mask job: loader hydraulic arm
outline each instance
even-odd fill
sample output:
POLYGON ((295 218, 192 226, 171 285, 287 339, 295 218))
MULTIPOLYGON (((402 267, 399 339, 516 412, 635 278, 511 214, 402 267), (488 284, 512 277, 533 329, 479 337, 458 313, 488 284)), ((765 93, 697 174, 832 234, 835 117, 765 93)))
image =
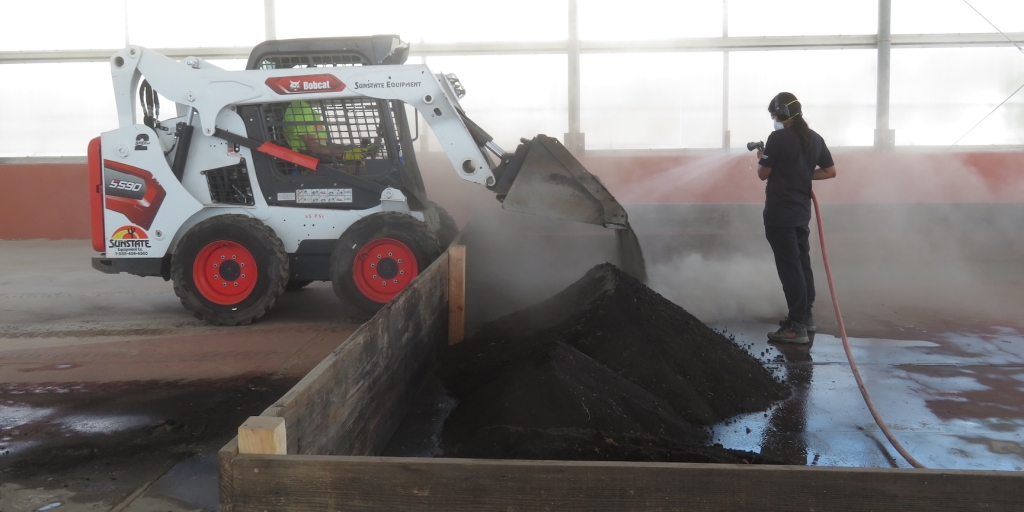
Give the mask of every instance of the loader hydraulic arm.
POLYGON ((458 101, 464 91, 454 75, 433 74, 425 65, 389 65, 263 69, 226 71, 197 57, 188 57, 180 62, 139 46, 130 46, 112 55, 110 60, 119 124, 124 127, 135 125, 136 111, 135 95, 143 75, 155 91, 177 104, 179 117, 196 111, 194 144, 202 144, 202 138, 213 137, 243 105, 359 98, 400 101, 416 109, 430 126, 460 178, 486 186, 497 194, 505 209, 622 229, 630 227, 626 213, 597 177, 593 175, 556 139, 542 135, 524 141, 513 154, 506 153, 485 130, 468 118, 458 101), (496 162, 489 157, 488 152, 498 158, 496 162))
POLYGON ((155 90, 178 105, 181 116, 191 107, 198 111, 196 135, 213 137, 221 116, 235 115, 231 107, 240 105, 292 101, 308 101, 360 97, 401 101, 417 109, 431 127, 461 179, 491 187, 495 182, 490 161, 475 141, 459 112, 458 102, 451 101, 445 87, 451 87, 445 78, 436 76, 424 65, 395 65, 226 71, 197 57, 189 57, 179 62, 152 50, 137 46, 130 46, 113 55, 110 60, 119 123, 121 127, 134 125, 136 117, 135 94, 143 75, 155 90))

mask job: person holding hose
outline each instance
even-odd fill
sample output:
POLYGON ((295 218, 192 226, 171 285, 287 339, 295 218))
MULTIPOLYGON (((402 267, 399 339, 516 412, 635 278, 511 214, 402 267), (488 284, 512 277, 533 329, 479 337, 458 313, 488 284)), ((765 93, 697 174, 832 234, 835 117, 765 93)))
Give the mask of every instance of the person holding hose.
POLYGON ((770 101, 768 109, 775 124, 775 131, 769 135, 763 150, 757 152, 758 162, 757 175, 763 181, 767 181, 765 206, 763 213, 766 237, 773 251, 777 270, 788 305, 788 314, 777 331, 768 334, 769 339, 776 342, 795 343, 809 343, 808 333, 816 330, 811 310, 815 297, 815 290, 809 254, 809 243, 812 181, 835 178, 836 170, 832 157, 822 137, 811 129, 802 114, 802 105, 793 93, 781 92, 770 101))

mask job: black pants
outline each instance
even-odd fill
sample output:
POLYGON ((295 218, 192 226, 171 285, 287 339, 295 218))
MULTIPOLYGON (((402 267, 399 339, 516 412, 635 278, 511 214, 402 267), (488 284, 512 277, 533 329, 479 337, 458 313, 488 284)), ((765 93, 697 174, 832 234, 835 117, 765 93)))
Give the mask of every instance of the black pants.
POLYGON ((779 227, 765 226, 766 237, 772 248, 779 277, 781 281, 789 310, 788 318, 799 323, 805 323, 805 317, 809 314, 815 298, 815 290, 809 254, 809 225, 794 227, 779 227))

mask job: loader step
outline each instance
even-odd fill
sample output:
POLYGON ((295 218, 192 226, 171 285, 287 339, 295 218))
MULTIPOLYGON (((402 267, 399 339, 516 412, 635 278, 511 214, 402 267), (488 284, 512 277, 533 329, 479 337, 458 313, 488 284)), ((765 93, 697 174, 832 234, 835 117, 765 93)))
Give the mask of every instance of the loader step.
POLYGON ((92 257, 92 267, 95 269, 105 273, 112 274, 126 273, 141 276, 162 276, 162 272, 163 258, 121 258, 115 259, 103 257, 92 257))

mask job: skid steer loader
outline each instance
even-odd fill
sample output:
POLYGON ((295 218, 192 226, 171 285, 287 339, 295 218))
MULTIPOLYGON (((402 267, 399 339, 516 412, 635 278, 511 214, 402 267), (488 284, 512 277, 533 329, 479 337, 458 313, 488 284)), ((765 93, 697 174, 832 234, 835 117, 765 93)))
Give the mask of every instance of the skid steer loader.
POLYGON ((440 142, 460 178, 490 188, 507 209, 617 228, 627 258, 635 262, 640 250, 621 205, 557 140, 543 135, 524 141, 513 154, 503 151, 486 132, 468 118, 458 102, 465 92, 456 76, 432 73, 425 65, 404 65, 410 47, 396 36, 265 41, 254 48, 244 71, 226 71, 196 56, 177 61, 145 48, 131 45, 110 57, 119 127, 91 141, 88 149, 93 247, 104 254, 93 259, 93 267, 103 272, 158 276, 171 281, 182 304, 198 318, 219 325, 243 325, 264 316, 282 293, 317 280, 330 281, 340 300, 359 316, 370 316, 408 285, 453 239, 458 229, 450 216, 427 197, 414 152, 406 105, 422 115, 440 142), (160 120, 159 96, 175 102, 175 118, 160 120))

